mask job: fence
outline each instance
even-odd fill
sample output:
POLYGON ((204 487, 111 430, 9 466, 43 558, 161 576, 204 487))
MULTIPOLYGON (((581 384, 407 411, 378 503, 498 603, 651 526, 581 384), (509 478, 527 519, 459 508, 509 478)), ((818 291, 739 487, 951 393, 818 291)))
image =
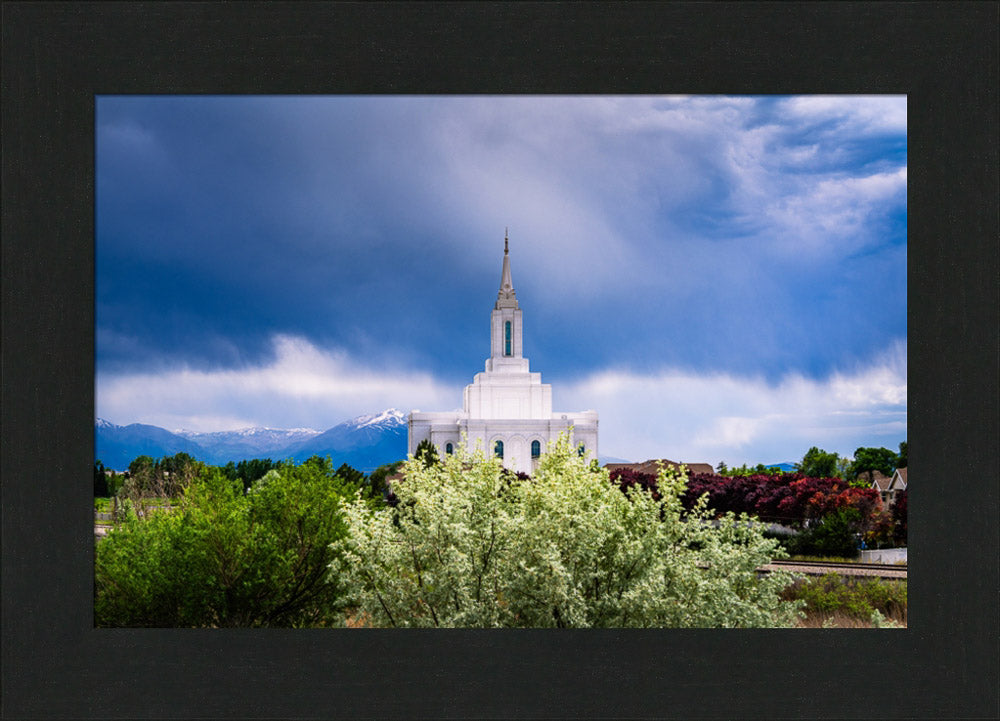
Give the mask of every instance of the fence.
POLYGON ((907 563, 907 548, 891 548, 893 549, 865 550, 860 552, 860 561, 870 563, 879 563, 888 564, 907 563))

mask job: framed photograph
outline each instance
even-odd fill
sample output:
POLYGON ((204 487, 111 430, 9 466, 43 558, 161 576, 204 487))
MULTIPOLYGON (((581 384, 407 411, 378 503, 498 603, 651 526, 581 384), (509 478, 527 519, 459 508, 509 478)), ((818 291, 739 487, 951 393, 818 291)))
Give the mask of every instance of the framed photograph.
POLYGON ((3 659, 4 717, 80 718, 631 717, 665 718, 986 717, 996 713, 996 484, 987 471, 970 505, 950 502, 951 482, 996 467, 997 185, 996 4, 559 4, 11 4, 4 15, 3 659), (337 456, 365 475, 425 441, 443 457, 471 438, 513 472, 535 472, 551 442, 572 429, 580 458, 602 465, 669 458, 717 474, 722 466, 796 464, 813 445, 845 457, 861 447, 912 445, 921 484, 913 505, 912 614, 905 629, 467 630, 301 628, 100 628, 95 625, 93 465, 124 472, 134 457, 186 454, 222 467, 255 451, 278 458, 328 455, 349 432, 368 435, 357 456, 337 456))

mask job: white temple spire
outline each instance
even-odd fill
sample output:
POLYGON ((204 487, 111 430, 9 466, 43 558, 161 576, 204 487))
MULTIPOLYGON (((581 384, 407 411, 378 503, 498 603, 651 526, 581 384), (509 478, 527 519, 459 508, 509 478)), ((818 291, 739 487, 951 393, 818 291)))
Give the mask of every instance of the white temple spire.
POLYGON ((516 294, 513 287, 510 267, 508 237, 507 230, 505 227, 505 243, 501 282, 497 300, 496 308, 507 307, 518 308, 516 294))
POLYGON ((487 454, 499 457, 505 468, 530 474, 536 471, 547 448, 564 432, 578 448, 581 455, 589 459, 598 459, 598 415, 596 411, 556 412, 552 410, 552 386, 541 382, 541 374, 530 370, 529 360, 523 355, 523 314, 515 295, 511 277, 508 232, 505 227, 503 266, 500 289, 490 320, 490 356, 486 359, 484 371, 476 374, 472 383, 464 387, 462 411, 424 413, 414 410, 408 417, 408 453, 414 454, 419 443, 426 440, 435 445, 441 457, 453 453, 464 444, 469 449, 479 448, 487 454))

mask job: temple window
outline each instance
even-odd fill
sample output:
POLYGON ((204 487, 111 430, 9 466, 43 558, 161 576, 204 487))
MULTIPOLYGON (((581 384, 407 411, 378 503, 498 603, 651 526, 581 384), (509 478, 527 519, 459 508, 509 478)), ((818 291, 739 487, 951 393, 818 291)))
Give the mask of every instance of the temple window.
POLYGON ((512 348, 511 350, 512 341, 511 337, 512 335, 511 326, 511 322, 507 321, 505 324, 505 347, 504 356, 512 356, 512 348))
POLYGON ((495 443, 494 452, 495 456, 502 459, 504 456, 504 446, 503 441, 497 440, 495 443))
POLYGON ((540 457, 540 441, 534 440, 531 444, 531 456, 534 460, 540 457))

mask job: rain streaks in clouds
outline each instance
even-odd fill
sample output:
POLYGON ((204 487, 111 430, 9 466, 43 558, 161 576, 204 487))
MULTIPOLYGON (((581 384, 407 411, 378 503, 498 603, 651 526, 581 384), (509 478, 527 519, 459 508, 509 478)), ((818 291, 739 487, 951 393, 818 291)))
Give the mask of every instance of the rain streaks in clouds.
POLYGON ((553 388, 557 408, 601 412, 601 453, 639 459, 655 456, 733 463, 796 459, 812 444, 849 455, 858 444, 894 446, 906 437, 906 97, 114 97, 99 98, 97 118, 97 412, 108 420, 213 430, 244 425, 329 427, 349 417, 390 406, 444 411, 461 404, 461 391, 488 354, 488 317, 498 284, 504 227, 510 227, 513 278, 525 316, 525 353, 553 388))

